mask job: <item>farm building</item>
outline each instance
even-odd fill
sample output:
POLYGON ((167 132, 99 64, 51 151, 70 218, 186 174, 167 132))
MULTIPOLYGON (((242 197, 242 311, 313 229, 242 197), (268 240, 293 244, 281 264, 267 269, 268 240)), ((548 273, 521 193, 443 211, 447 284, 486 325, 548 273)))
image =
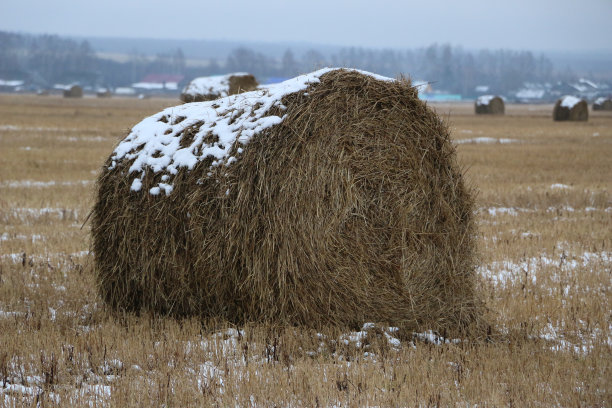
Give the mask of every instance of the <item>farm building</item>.
POLYGON ((109 157, 98 180, 92 227, 96 271, 102 297, 114 309, 221 318, 236 323, 269 322, 315 326, 330 325, 358 327, 365 322, 384 322, 409 329, 428 328, 458 332, 481 326, 481 303, 475 289, 473 199, 470 190, 465 186, 447 125, 421 100, 409 81, 391 79, 360 71, 327 68, 262 89, 208 102, 184 104, 161 111, 137 124, 109 157))
POLYGON ((475 102, 475 114, 486 114, 503 115, 505 112, 505 106, 504 101, 501 97, 493 95, 484 95, 478 97, 475 102))
POLYGON ((21 80, 8 80, 0 79, 0 92, 16 92, 22 88, 25 84, 25 81, 21 80))
POLYGON ((131 86, 137 93, 148 94, 170 94, 178 92, 180 85, 184 79, 184 75, 156 74, 151 74, 146 76, 140 81, 131 85, 131 86))
POLYGON ((195 78, 182 90, 181 99, 184 102, 196 102, 213 100, 218 98, 249 91, 255 90, 259 84, 253 75, 246 73, 230 73, 232 74, 195 78))
POLYGON ((588 121, 588 106, 585 100, 571 95, 567 95, 557 100, 557 101, 553 109, 553 120, 558 121, 588 121))

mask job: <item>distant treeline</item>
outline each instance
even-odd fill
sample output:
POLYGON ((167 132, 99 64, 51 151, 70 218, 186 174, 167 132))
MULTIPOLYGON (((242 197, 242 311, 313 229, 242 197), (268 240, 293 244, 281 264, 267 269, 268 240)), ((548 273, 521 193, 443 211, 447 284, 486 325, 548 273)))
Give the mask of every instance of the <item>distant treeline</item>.
MULTIPOLYGON (((128 85, 139 81, 148 74, 179 74, 188 79, 198 76, 211 75, 239 71, 247 71, 259 78, 280 77, 289 77, 325 66, 340 66, 357 68, 392 77, 402 74, 418 79, 432 82, 434 88, 464 95, 471 95, 477 85, 488 85, 491 92, 505 93, 518 88, 525 82, 541 82, 561 78, 555 71, 552 63, 545 55, 534 56, 531 52, 505 50, 470 52, 461 48, 435 44, 428 47, 411 50, 344 48, 326 55, 314 49, 297 56, 289 48, 280 60, 243 47, 232 50, 225 60, 211 60, 207 65, 191 66, 186 63, 187 58, 180 48, 161 53, 153 57, 144 56, 135 49, 123 62, 98 56, 87 41, 80 42, 53 35, 25 35, 0 31, 0 79, 26 79, 38 86, 43 87, 58 83, 80 82, 84 84, 115 87, 128 85)), ((566 77, 572 73, 565 71, 563 75, 566 77)))

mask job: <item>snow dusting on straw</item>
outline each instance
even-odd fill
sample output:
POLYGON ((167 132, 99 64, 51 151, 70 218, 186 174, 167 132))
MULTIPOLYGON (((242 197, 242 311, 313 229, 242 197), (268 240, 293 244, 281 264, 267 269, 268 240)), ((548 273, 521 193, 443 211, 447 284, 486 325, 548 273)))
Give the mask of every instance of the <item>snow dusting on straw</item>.
MULTIPOLYGON (((119 162, 133 160, 128 172, 140 173, 133 181, 131 187, 131 191, 141 191, 142 181, 147 168, 156 173, 165 172, 163 181, 150 189, 149 194, 158 195, 163 191, 167 196, 174 190, 171 177, 177 174, 180 168, 193 169, 198 162, 206 158, 212 158, 212 167, 223 165, 227 166, 236 161, 243 148, 254 135, 281 123, 285 116, 279 116, 270 113, 273 107, 282 111, 287 108, 282 104, 283 97, 306 90, 308 86, 319 82, 322 75, 339 68, 326 68, 301 76, 258 90, 230 96, 212 101, 191 103, 170 108, 145 119, 135 126, 127 137, 120 143, 112 154, 110 170, 116 167, 119 162), (183 134, 189 128, 194 135, 191 141, 183 140, 183 134)), ((379 80, 394 81, 392 79, 358 70, 350 70, 363 73, 379 80)))
POLYGON ((565 107, 570 109, 572 108, 581 101, 581 99, 577 97, 569 95, 567 95, 562 98, 561 105, 559 106, 565 107))
POLYGON ((482 95, 477 98, 476 103, 479 106, 488 105, 493 98, 495 98, 495 95, 482 95))

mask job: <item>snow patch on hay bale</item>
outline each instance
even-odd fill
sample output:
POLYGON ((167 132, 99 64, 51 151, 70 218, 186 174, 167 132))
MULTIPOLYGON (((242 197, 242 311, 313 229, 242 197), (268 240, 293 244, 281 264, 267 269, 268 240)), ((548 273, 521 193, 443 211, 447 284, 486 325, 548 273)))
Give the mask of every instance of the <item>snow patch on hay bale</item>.
POLYGON ((98 195, 93 212, 92 230, 96 269, 101 295, 113 309, 222 318, 237 324, 256 321, 315 326, 330 325, 359 327, 365 322, 378 322, 417 330, 428 329, 464 332, 482 326, 482 305, 475 290, 473 200, 460 172, 447 125, 422 101, 407 80, 396 81, 360 71, 328 68, 253 92, 166 109, 135 126, 107 160, 97 183, 98 195))
POLYGON ((553 121, 588 121, 588 106, 586 101, 580 98, 571 95, 567 95, 559 99, 558 99, 553 109, 553 121))
POLYGON ((503 100, 501 97, 493 95, 481 95, 475 102, 475 114, 490 114, 503 115, 505 112, 505 105, 503 100))
POLYGON ((232 74, 194 78, 184 89, 181 95, 181 100, 186 103, 191 102, 197 102, 213 100, 218 98, 250 91, 255 90, 259 84, 253 75, 246 73, 230 73, 232 74))

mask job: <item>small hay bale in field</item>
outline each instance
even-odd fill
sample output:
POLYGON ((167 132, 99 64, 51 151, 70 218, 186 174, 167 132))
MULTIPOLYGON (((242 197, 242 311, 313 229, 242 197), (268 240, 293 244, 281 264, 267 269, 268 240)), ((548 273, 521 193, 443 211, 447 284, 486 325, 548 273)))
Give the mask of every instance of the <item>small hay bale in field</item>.
POLYGON ((63 95, 64 97, 69 98, 82 98, 83 96, 83 88, 77 85, 74 85, 69 88, 71 89, 64 90, 63 95))
POLYGON ((612 110, 612 97, 598 97, 594 102, 592 107, 594 111, 607 111, 612 110))
POLYGON ((101 295, 111 307, 123 310, 222 318, 238 324, 246 322, 269 322, 315 326, 333 325, 358 327, 365 322, 380 322, 409 329, 433 329, 464 333, 468 327, 480 327, 482 307, 475 290, 473 199, 460 171, 447 125, 423 102, 407 80, 394 80, 359 71, 327 68, 264 89, 207 102, 192 103, 166 109, 136 125, 107 160, 97 183, 97 198, 92 217, 93 250, 101 295))
POLYGON ((258 86, 258 82, 253 75, 246 73, 232 73, 232 74, 195 78, 186 86, 181 95, 181 100, 186 103, 193 102, 209 101, 230 95, 238 94, 244 92, 255 90, 258 86))
POLYGON ((97 90, 96 95, 99 98, 110 98, 112 95, 111 91, 108 89, 106 88, 102 88, 97 90))
POLYGON ((505 112, 505 105, 503 100, 501 97, 493 95, 484 95, 477 98, 475 102, 475 114, 488 114, 503 115, 505 112))
POLYGON ((588 121, 588 106, 586 101, 574 96, 568 95, 557 100, 553 110, 553 121, 588 121))

